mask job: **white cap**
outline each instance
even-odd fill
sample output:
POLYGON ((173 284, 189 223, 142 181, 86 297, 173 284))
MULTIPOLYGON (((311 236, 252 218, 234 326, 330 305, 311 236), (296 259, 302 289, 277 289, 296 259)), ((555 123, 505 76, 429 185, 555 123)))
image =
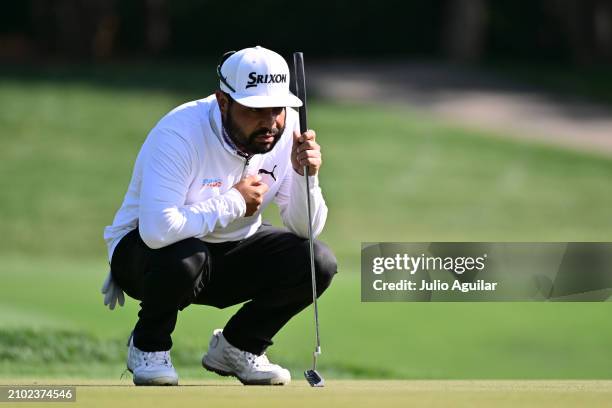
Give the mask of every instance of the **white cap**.
POLYGON ((219 66, 217 72, 220 78, 220 89, 229 94, 236 101, 242 105, 255 108, 272 107, 302 107, 302 101, 290 92, 289 87, 290 76, 288 66, 284 58, 275 52, 259 46, 252 48, 246 48, 234 53, 219 66))

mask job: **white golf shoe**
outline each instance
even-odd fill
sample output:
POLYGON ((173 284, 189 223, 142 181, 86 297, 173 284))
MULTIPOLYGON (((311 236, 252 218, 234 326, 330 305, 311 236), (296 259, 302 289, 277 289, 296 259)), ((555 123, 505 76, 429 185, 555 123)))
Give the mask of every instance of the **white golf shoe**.
POLYGON ((224 337, 221 329, 215 329, 210 341, 208 352, 203 356, 202 363, 203 367, 208 370, 223 376, 234 376, 240 380, 244 385, 284 385, 289 383, 291 379, 289 371, 275 364, 270 363, 265 353, 261 355, 257 355, 246 351, 243 351, 231 345, 224 337))
POLYGON ((129 371, 133 373, 133 381, 135 385, 152 385, 150 386, 174 385, 178 385, 178 376, 171 362, 169 351, 144 352, 139 349, 133 344, 133 335, 131 335, 128 341, 128 348, 127 367, 129 371))

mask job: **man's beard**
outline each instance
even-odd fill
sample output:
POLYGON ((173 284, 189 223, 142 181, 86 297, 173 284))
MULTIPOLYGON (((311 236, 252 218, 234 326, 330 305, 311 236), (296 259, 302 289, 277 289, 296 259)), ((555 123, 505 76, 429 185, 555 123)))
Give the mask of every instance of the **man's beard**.
POLYGON ((226 117, 222 119, 223 126, 227 134, 230 138, 242 152, 252 155, 253 154, 261 154, 266 153, 272 150, 279 140, 285 129, 285 127, 275 129, 267 128, 260 128, 248 135, 247 135, 238 127, 231 114, 231 109, 228 109, 226 117), (267 134, 273 135, 274 139, 268 146, 265 144, 256 142, 256 137, 268 135, 267 134))

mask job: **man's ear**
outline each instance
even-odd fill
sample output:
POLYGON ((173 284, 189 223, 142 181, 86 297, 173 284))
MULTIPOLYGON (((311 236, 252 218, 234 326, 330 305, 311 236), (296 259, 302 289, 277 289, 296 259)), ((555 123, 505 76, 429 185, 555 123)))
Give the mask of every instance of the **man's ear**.
POLYGON ((214 92, 222 115, 225 115, 229 107, 229 101, 227 97, 222 91, 218 90, 214 92))

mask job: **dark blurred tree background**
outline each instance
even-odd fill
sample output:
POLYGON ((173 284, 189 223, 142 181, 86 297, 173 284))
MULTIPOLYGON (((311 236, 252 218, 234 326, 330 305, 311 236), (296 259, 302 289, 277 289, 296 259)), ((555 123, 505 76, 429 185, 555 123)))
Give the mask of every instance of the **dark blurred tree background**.
POLYGON ((258 44, 286 53, 299 49, 319 57, 433 57, 465 62, 504 58, 586 65, 612 62, 612 0, 518 0, 514 1, 488 0, 367 0, 356 2, 345 0, 311 0, 302 3, 271 1, 143 0, 24 0, 4 2, 0 18, 0 60, 7 62, 60 60, 89 61, 150 58, 154 57, 190 59, 216 57, 226 50, 258 44))

